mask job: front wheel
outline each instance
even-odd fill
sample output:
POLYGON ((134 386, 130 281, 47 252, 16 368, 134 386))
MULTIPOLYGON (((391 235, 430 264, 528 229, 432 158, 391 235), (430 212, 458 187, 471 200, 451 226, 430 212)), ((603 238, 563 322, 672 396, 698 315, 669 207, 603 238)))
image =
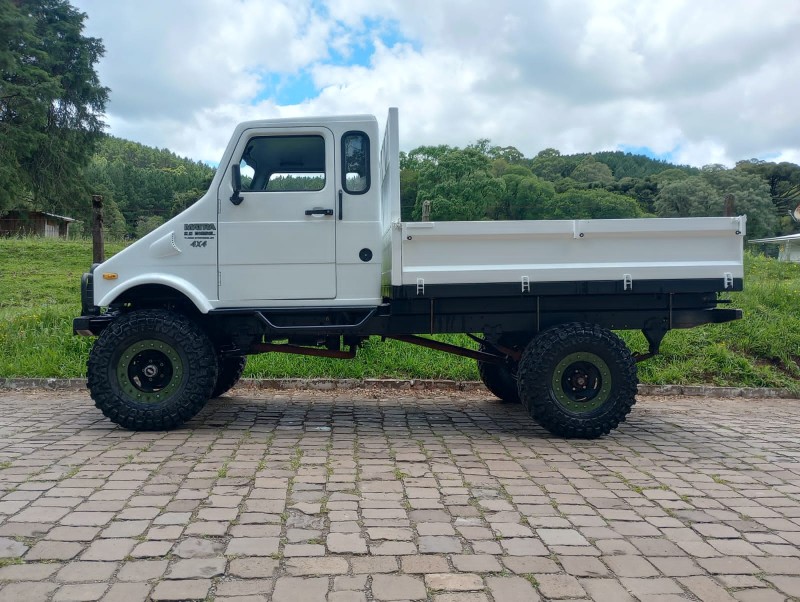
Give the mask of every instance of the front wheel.
POLYGON ((607 434, 623 421, 634 405, 638 382, 636 364, 629 350, 617 335, 596 325, 581 323, 570 323, 553 327, 541 333, 529 343, 520 361, 518 379, 520 397, 534 420, 555 435, 591 439, 607 434))
POLYGON ((166 430, 177 426, 195 416, 209 399, 217 379, 218 367, 213 345, 203 330, 183 315, 163 310, 141 310, 123 315, 106 328, 93 346, 87 365, 87 385, 96 406, 111 420, 122 427, 134 430, 166 430))

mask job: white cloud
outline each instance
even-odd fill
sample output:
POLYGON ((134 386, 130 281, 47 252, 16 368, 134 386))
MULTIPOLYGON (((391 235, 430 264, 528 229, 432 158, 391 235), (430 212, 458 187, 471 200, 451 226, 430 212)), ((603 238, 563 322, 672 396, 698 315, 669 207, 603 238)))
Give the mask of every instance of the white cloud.
POLYGON ((800 164, 800 149, 785 149, 787 150, 782 150, 776 155, 770 157, 769 160, 777 163, 784 162, 788 162, 798 164, 800 164))
POLYGON ((699 166, 713 164, 731 165, 736 162, 730 158, 725 148, 720 142, 710 139, 689 142, 680 147, 673 153, 671 158, 674 163, 685 165, 692 165, 699 166))
POLYGON ((490 4, 466 0, 388 0, 331 0, 321 5, 311 0, 202 0, 165 2, 156 0, 73 0, 89 15, 88 32, 104 39, 108 52, 99 69, 103 82, 112 88, 108 119, 112 133, 205 160, 218 161, 233 125, 241 120, 292 115, 373 112, 382 120, 388 105, 401 107, 401 147, 409 149, 420 144, 465 144, 485 136, 502 145, 514 145, 529 156, 548 146, 573 153, 631 146, 676 153, 676 160, 697 165, 756 157, 797 157, 800 153, 800 82, 789 74, 800 72, 800 4, 794 0, 774 0, 768 7, 746 0, 639 2, 635 0, 577 1, 496 0, 490 4), (262 88, 265 78, 301 73, 309 74, 317 91, 295 104, 282 104, 262 88), (358 58, 366 42, 375 48, 365 65, 345 64, 358 58))

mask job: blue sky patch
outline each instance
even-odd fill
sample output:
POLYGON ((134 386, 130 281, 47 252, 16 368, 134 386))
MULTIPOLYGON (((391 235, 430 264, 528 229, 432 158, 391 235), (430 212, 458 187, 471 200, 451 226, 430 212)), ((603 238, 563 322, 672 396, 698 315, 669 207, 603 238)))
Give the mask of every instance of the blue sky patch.
POLYGON ((290 105, 297 104, 314 97, 319 93, 308 70, 302 70, 295 74, 268 73, 261 77, 262 85, 260 93, 253 100, 253 104, 272 98, 278 105, 290 105))
POLYGON ((620 144, 622 145, 618 145, 618 149, 624 152, 639 155, 643 155, 652 159, 672 162, 676 152, 677 148, 667 152, 661 153, 657 153, 648 147, 646 146, 639 146, 620 144))
MULTIPOLYGON (((387 48, 391 48, 398 44, 407 44, 416 50, 421 49, 420 45, 402 34, 396 21, 377 18, 365 19, 357 28, 346 28, 343 24, 339 24, 345 34, 348 34, 351 42, 347 50, 340 52, 330 46, 328 58, 320 63, 343 67, 370 67, 375 51, 375 45, 378 40, 387 48)), ((270 99, 281 105, 294 105, 317 96, 320 91, 314 84, 311 74, 312 66, 308 66, 295 74, 279 73, 266 73, 261 76, 261 90, 251 101, 255 104, 270 99)), ((327 8, 315 1, 313 5, 318 15, 327 16, 327 8)))
POLYGON ((416 49, 420 47, 400 32, 398 25, 395 21, 380 19, 364 19, 362 27, 349 31, 354 42, 347 51, 340 53, 331 48, 330 63, 339 66, 357 66, 368 67, 375 52, 375 40, 378 39, 384 46, 391 48, 398 44, 409 44, 416 49))

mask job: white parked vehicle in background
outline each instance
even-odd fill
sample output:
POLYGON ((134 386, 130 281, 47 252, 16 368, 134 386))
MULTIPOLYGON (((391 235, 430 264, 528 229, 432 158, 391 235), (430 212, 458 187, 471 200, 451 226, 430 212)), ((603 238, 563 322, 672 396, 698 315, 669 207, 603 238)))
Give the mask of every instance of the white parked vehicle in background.
POLYGON ((361 340, 377 335, 476 358, 483 383, 503 401, 521 401, 535 420, 556 435, 592 438, 605 434, 622 422, 636 401, 636 361, 654 355, 668 330, 739 319, 740 310, 721 307, 720 292, 742 290, 745 217, 723 218, 487 222, 400 222, 398 111, 391 108, 381 146, 376 118, 366 115, 245 122, 236 127, 208 192, 189 208, 82 277, 82 315, 73 321, 76 334, 99 335, 88 360, 88 385, 97 406, 114 422, 131 429, 168 429, 193 417, 210 398, 224 393, 240 379, 248 353, 280 352, 352 359, 361 340), (611 329, 640 329, 650 344, 649 353, 634 356, 611 329), (450 346, 419 334, 472 333, 480 350, 450 346))

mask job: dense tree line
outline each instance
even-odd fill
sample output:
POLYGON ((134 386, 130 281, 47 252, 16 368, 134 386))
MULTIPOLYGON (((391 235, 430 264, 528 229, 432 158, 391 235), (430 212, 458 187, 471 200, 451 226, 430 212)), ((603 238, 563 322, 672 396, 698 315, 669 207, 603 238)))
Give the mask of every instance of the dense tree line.
MULTIPOLYGON (((492 147, 486 139, 464 148, 443 145, 419 147, 401 155, 401 199, 403 220, 421 220, 423 201, 431 201, 431 220, 601 219, 647 217, 691 217, 723 215, 726 197, 731 197, 736 214, 748 214, 748 235, 756 237, 787 233, 796 228, 787 213, 800 203, 800 166, 790 163, 774 163, 757 160, 741 161, 732 169, 717 164, 698 168, 676 165, 621 151, 564 155, 554 149, 546 149, 528 159, 513 147, 492 147)), ((178 156, 166 149, 157 149, 105 135, 85 171, 88 187, 106 198, 106 221, 113 236, 143 235, 202 196, 213 178, 214 168, 178 156)), ((269 188, 287 190, 308 188, 308 179, 283 176, 272 181, 269 188)), ((88 221, 88 205, 76 215, 88 221)))
POLYGON ((102 116, 109 91, 100 84, 94 66, 105 50, 100 39, 83 36, 85 14, 78 12, 65 0, 0 0, 0 211, 20 208, 43 209, 63 213, 71 211, 77 200, 85 197, 87 191, 83 170, 93 153, 103 130, 102 116))
MULTIPOLYGON (((91 191, 104 197, 104 207, 107 227, 112 236, 119 237, 129 235, 141 236, 187 207, 205 193, 214 174, 214 169, 205 164, 180 157, 166 149, 158 149, 110 136, 104 136, 85 171, 87 184, 91 191)), ((88 207, 86 203, 76 216, 88 221, 88 207)))
POLYGON ((749 236, 765 236, 793 231, 794 225, 787 213, 800 203, 800 166, 790 163, 774 163, 757 160, 741 161, 731 170, 721 165, 708 165, 701 169, 677 165, 621 151, 564 155, 554 149, 545 149, 532 158, 527 158, 515 148, 492 146, 488 140, 481 140, 464 148, 446 146, 422 146, 401 155, 401 202, 403 220, 421 219, 424 201, 430 201, 430 220, 493 220, 719 216, 724 214, 726 200, 733 203, 735 213, 748 215, 749 236))
MULTIPOLYGON (((64 0, 0 0, 0 215, 11 209, 42 210, 74 217, 88 224, 91 193, 105 196, 106 222, 113 236, 141 235, 200 196, 213 175, 213 169, 203 164, 180 158, 173 153, 106 136, 102 119, 109 92, 99 81, 94 67, 105 51, 101 40, 83 35, 85 16, 64 0)), ((73 230, 79 233, 81 223, 73 230)))

